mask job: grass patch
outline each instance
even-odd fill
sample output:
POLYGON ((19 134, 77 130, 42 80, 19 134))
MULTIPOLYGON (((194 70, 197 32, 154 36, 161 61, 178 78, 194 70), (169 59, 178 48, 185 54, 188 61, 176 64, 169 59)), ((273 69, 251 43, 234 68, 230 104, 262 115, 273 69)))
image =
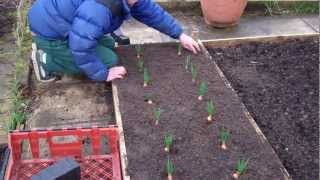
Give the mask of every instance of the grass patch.
POLYGON ((27 15, 28 11, 31 4, 31 0, 24 0, 26 1, 21 1, 17 9, 16 16, 17 21, 15 30, 14 35, 16 39, 16 45, 17 49, 16 53, 15 70, 13 78, 11 82, 10 91, 10 105, 11 103, 10 111, 10 115, 9 120, 7 124, 7 130, 14 130, 20 125, 24 124, 27 118, 27 114, 28 100, 24 97, 22 95, 20 80, 23 75, 24 77, 26 71, 28 55, 31 49, 32 38, 29 29, 28 30, 27 15))
POLYGON ((266 14, 271 16, 276 15, 298 15, 315 14, 319 14, 319 2, 317 1, 299 1, 291 2, 271 1, 265 1, 267 2, 263 2, 263 3, 266 8, 266 14))
POLYGON ((20 92, 20 86, 18 81, 15 80, 17 79, 13 79, 11 83, 11 95, 10 93, 11 105, 10 116, 8 126, 8 130, 12 130, 16 129, 17 126, 25 123, 26 119, 26 114, 27 104, 25 99, 21 96, 20 92))
POLYGON ((319 14, 319 3, 318 1, 312 2, 303 1, 299 2, 296 2, 292 5, 291 9, 293 9, 296 14, 319 14))

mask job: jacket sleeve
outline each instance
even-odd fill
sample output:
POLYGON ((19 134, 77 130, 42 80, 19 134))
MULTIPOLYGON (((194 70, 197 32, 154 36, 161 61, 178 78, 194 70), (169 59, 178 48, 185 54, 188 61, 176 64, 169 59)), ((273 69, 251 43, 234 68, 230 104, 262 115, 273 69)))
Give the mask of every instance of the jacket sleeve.
POLYGON ((80 69, 91 79, 97 81, 105 81, 108 75, 108 70, 106 66, 97 55, 96 50, 97 43, 100 38, 104 35, 104 31, 110 24, 111 14, 109 10, 102 5, 98 4, 94 1, 87 1, 82 4, 78 9, 75 16, 72 26, 72 30, 69 34, 69 45, 73 58, 80 69))
POLYGON ((180 35, 181 35, 183 31, 181 27, 176 20, 161 7, 152 0, 139 0, 132 6, 131 11, 131 15, 136 19, 149 26, 154 28, 163 33, 173 38, 178 39, 180 35))

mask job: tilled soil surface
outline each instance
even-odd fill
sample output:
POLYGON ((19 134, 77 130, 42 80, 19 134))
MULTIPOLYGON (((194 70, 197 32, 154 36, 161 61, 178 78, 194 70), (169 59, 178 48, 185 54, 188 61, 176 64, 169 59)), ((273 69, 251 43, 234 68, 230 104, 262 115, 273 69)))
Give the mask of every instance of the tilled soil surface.
POLYGON ((304 40, 293 39, 280 43, 250 43, 222 48, 211 48, 210 53, 217 62, 253 116, 291 175, 297 180, 311 180, 319 179, 319 100, 319 38, 308 38, 304 40))
POLYGON ((191 82, 191 73, 185 71, 185 58, 190 53, 184 52, 182 56, 177 56, 177 50, 176 45, 170 44, 150 45, 143 47, 143 57, 145 65, 149 72, 152 80, 150 86, 143 88, 143 74, 138 71, 135 50, 131 47, 121 47, 117 50, 122 64, 128 69, 128 76, 114 83, 118 88, 119 99, 128 156, 128 172, 132 180, 157 180, 166 178, 165 164, 168 154, 164 150, 164 137, 165 133, 171 133, 174 138, 173 147, 170 156, 175 166, 174 180, 182 180, 200 179, 205 180, 218 180, 231 179, 238 159, 249 159, 249 169, 241 178, 246 179, 284 179, 283 166, 269 144, 264 141, 257 133, 247 118, 237 97, 231 89, 227 87, 217 73, 213 62, 201 55, 196 56, 192 55, 192 61, 199 70, 198 77, 196 83, 191 82), (231 132, 231 139, 228 143, 228 150, 222 150, 218 138, 219 131, 223 126, 231 132), (212 98, 216 107, 215 121, 211 124, 207 124, 206 102, 212 98), (200 81, 208 82, 208 92, 202 101, 197 100, 200 81), (156 125, 153 115, 153 108, 161 108, 160 124, 156 125), (144 101, 146 94, 155 102, 151 105, 144 101))

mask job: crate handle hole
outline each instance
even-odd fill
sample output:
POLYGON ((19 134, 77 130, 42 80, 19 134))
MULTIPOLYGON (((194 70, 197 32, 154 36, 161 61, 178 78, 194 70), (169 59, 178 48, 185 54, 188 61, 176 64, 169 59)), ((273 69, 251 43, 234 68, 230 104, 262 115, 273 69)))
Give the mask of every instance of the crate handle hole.
POLYGON ((79 137, 74 135, 67 135, 65 136, 54 136, 51 138, 52 142, 52 143, 57 144, 62 144, 75 143, 79 142, 79 137))

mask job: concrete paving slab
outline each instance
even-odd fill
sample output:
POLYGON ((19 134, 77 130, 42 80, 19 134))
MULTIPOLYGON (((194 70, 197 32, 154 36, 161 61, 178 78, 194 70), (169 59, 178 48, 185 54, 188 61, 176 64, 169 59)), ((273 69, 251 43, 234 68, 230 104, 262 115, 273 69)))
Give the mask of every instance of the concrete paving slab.
MULTIPOLYGON (((0 40, 0 99, 1 100, 5 98, 7 98, 8 91, 10 86, 10 82, 14 73, 16 56, 14 52, 15 48, 15 42, 13 36, 13 35, 8 34, 10 35, 3 36, 0 40)), ((0 100, 0 104, 1 107, 3 105, 0 100)))
POLYGON ((0 144, 6 143, 7 141, 7 123, 9 118, 10 102, 8 98, 9 97, 10 89, 10 83, 13 77, 14 71, 15 70, 16 50, 15 38, 14 38, 13 34, 9 33, 10 34, 5 35, 0 38, 0 144))
POLYGON ((302 20, 315 30, 315 31, 320 32, 320 23, 319 16, 315 15, 311 16, 308 16, 302 17, 302 20))
MULTIPOLYGON (((199 30, 199 38, 202 40, 218 39, 227 38, 245 37, 260 36, 278 36, 283 35, 306 34, 311 34, 316 32, 312 27, 307 24, 299 17, 273 16, 252 16, 242 17, 242 18, 238 26, 232 28, 224 29, 218 29, 207 26, 204 21, 202 17, 198 15, 186 15, 182 12, 176 12, 172 14, 181 24, 183 28, 186 33, 191 34, 192 30, 199 30)), ((129 36, 133 44, 142 43, 154 43, 175 41, 175 40, 152 29, 133 19, 129 21, 124 23, 124 26, 122 26, 122 30, 125 35, 129 36)), ((314 18, 308 18, 311 22, 315 21, 314 18)))
MULTIPOLYGON (((11 78, 7 77, 0 76, 0 102, 0 106, 2 106, 4 102, 2 101, 1 100, 3 100, 7 98, 8 98, 10 85, 11 78)), ((1 67, 1 63, 0 65, 1 67)))
MULTIPOLYGON (((0 101, 1 104, 0 109, 0 115, 5 116, 6 114, 7 116, 10 110, 10 99, 3 99, 1 100, 0 101)), ((1 124, 2 120, 0 117, 0 122, 1 124)), ((0 128, 1 130, 1 126, 0 128)))
POLYGON ((163 41, 159 32, 133 19, 131 19, 127 21, 121 26, 121 29, 125 35, 129 36, 132 44, 150 43, 161 42, 163 41))

